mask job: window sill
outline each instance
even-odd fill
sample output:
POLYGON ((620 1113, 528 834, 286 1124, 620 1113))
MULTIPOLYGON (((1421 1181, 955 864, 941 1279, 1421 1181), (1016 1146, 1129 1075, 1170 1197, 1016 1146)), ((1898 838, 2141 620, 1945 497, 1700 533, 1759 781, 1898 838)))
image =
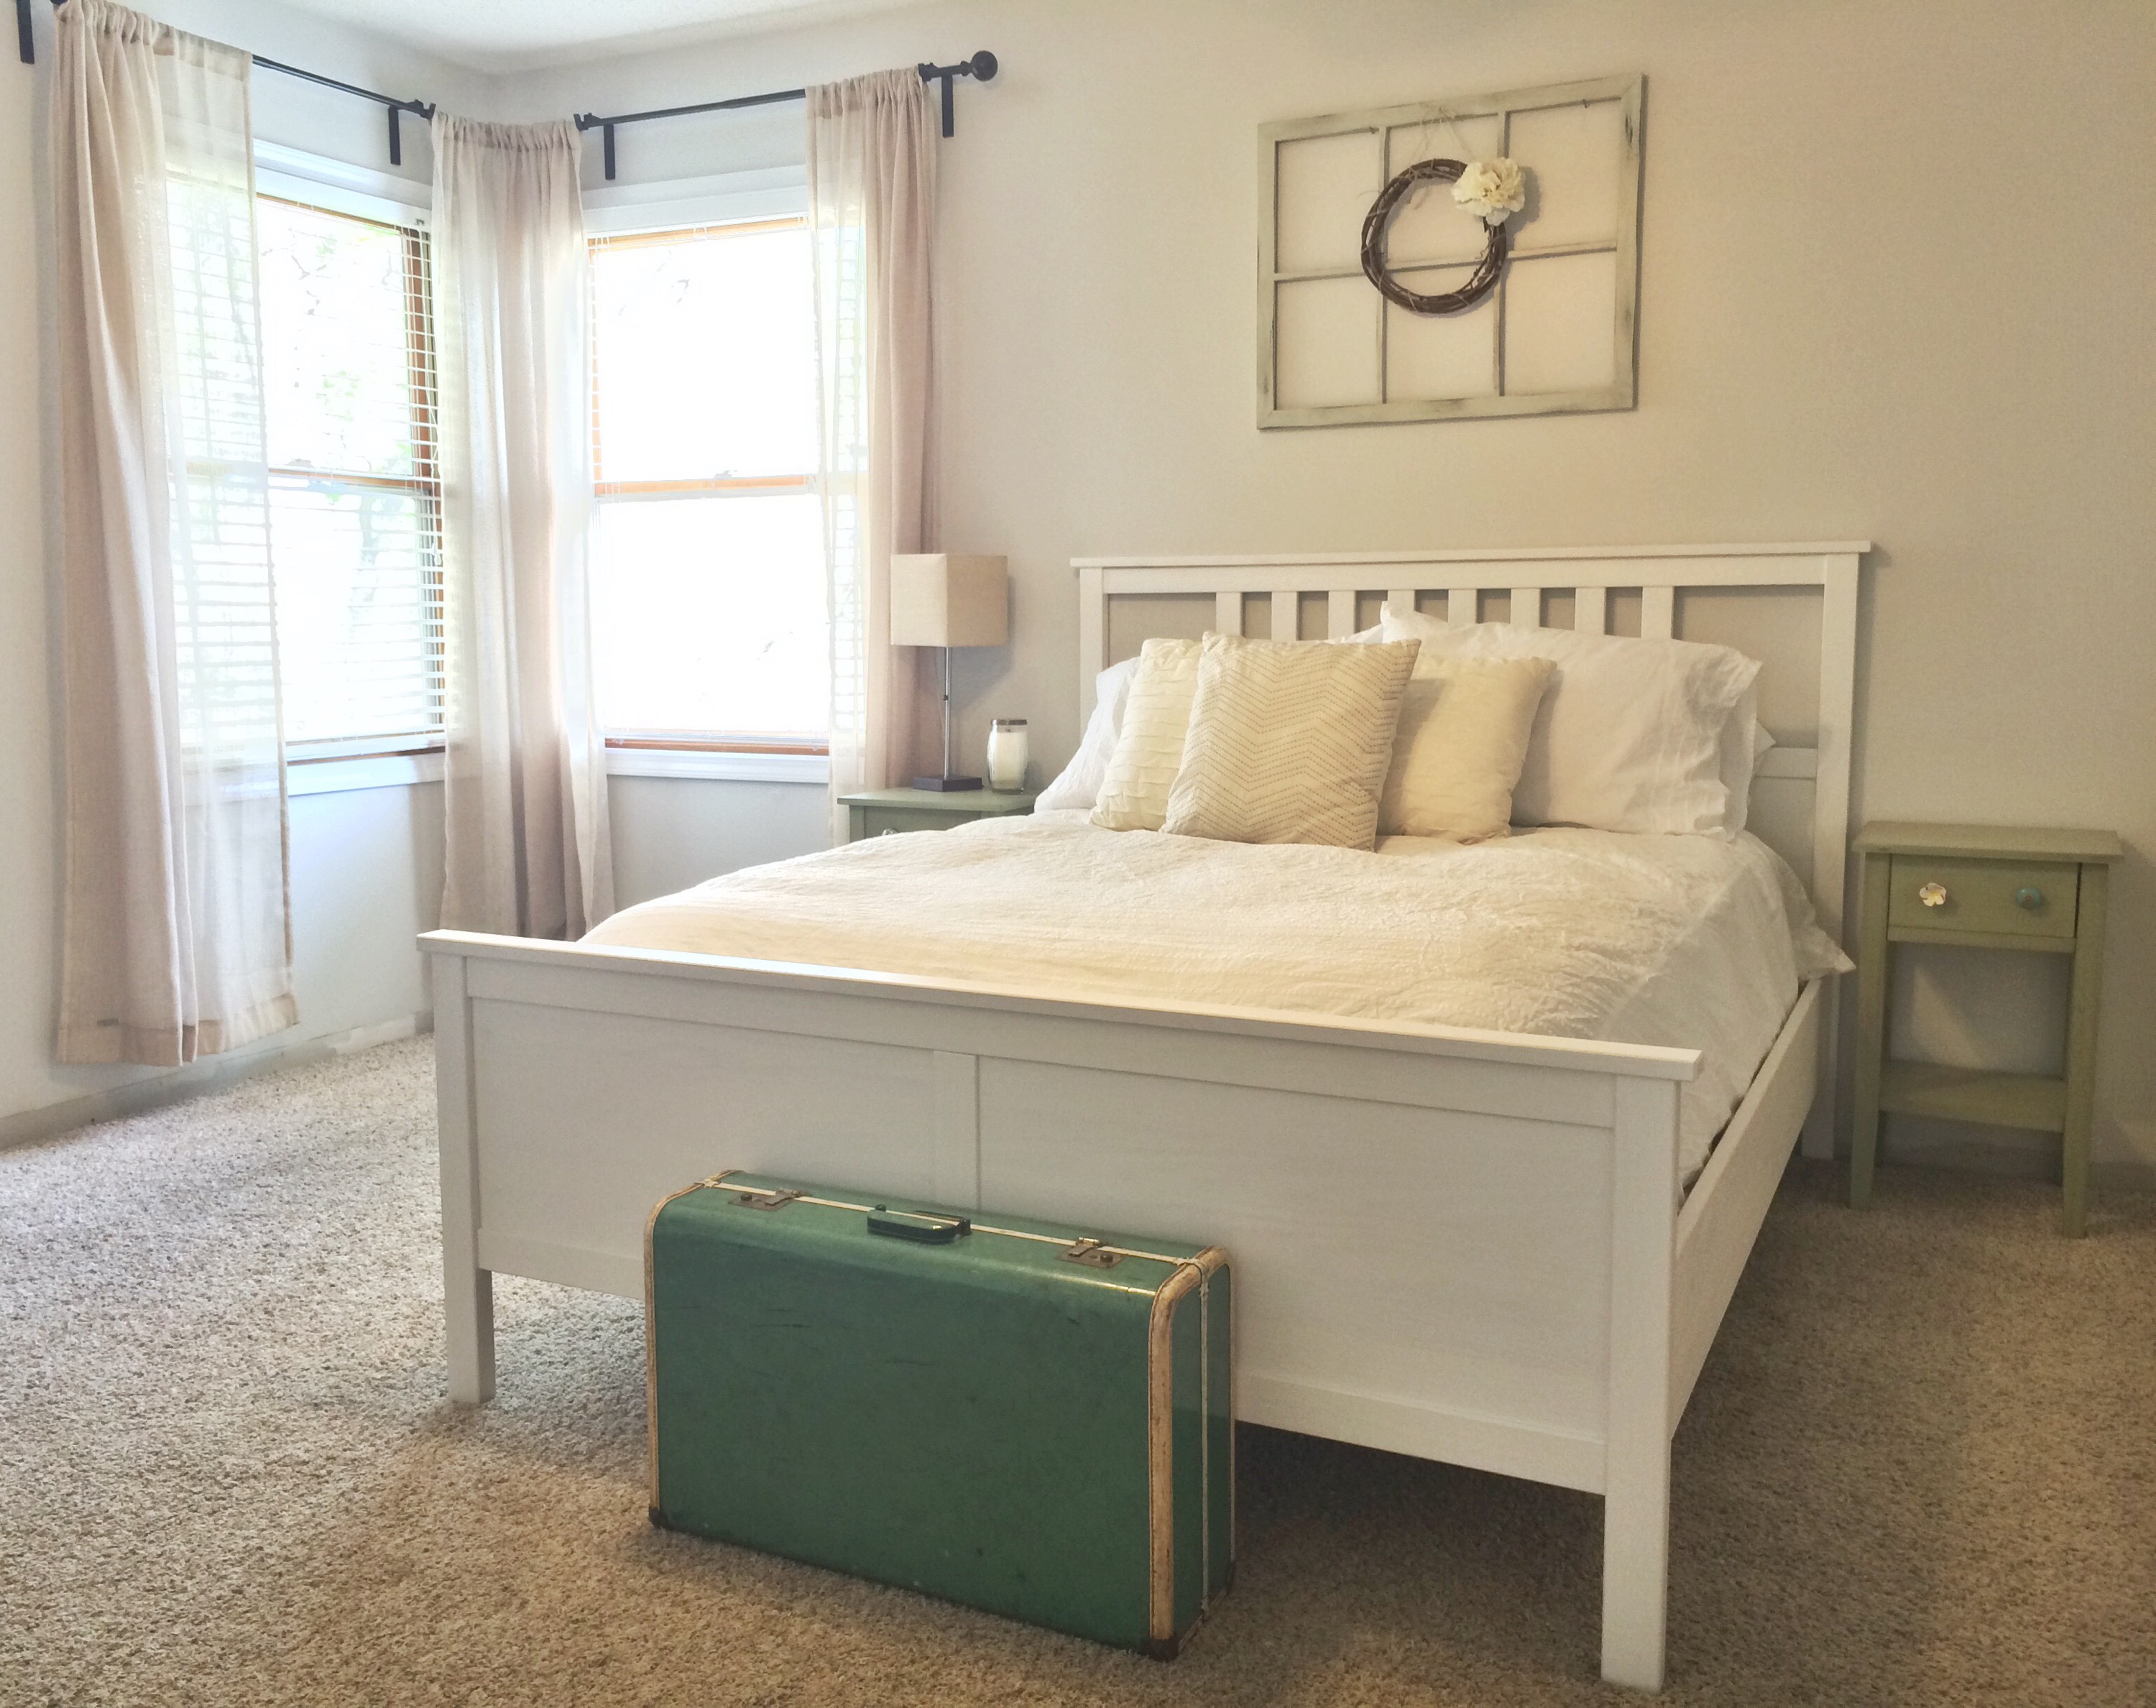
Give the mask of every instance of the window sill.
POLYGON ((441 782, 444 775, 444 756, 439 750, 408 754, 365 755, 287 764, 287 795, 291 798, 441 782))
POLYGON ((829 782, 829 762, 827 755, 747 752, 639 747, 608 749, 608 774, 619 777, 823 784, 829 782))
MULTIPOLYGON (((656 749, 610 749, 608 754, 608 776, 824 785, 829 780, 827 756, 656 749)), ((293 798, 441 782, 444 776, 444 754, 435 751, 414 754, 359 756, 288 764, 287 794, 293 798)))

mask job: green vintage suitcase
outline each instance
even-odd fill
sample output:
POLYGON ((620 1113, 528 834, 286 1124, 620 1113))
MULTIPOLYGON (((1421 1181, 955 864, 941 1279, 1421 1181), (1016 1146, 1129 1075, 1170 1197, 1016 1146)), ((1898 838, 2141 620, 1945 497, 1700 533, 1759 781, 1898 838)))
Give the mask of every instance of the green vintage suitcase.
POLYGON ((1220 1249, 1004 1217, 974 1221, 933 1207, 727 1172, 660 1201, 649 1223, 645 1247, 651 1517, 654 1523, 912 1588, 1118 1646, 1169 1658, 1231 1575, 1234 1547, 1229 1269, 1220 1249))

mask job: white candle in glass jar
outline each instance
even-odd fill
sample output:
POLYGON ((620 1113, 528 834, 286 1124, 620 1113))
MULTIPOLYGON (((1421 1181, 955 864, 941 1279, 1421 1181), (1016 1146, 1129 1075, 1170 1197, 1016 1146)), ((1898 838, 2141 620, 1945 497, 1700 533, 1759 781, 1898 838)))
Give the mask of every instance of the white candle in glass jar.
POLYGON ((1029 735, 1025 719, 999 719, 993 721, 988 743, 986 764, 990 787, 996 792, 1014 792, 1023 789, 1029 757, 1029 735))

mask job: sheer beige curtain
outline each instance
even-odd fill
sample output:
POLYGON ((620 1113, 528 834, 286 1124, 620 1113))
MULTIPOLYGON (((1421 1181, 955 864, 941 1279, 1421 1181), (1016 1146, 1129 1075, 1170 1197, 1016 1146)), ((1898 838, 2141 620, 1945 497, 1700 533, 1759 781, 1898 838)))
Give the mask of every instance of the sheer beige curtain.
POLYGON ((937 123, 934 98, 911 67, 808 90, 808 174, 814 256, 832 664, 830 759, 833 840, 848 835, 839 794, 904 780, 916 761, 916 651, 889 645, 889 557, 935 548, 939 515, 932 301, 937 123))
POLYGON ((440 115, 434 121, 435 308, 441 412, 447 677, 446 875, 442 919, 444 927, 552 938, 578 937, 614 910, 603 736, 594 705, 587 561, 591 433, 587 258, 578 182, 582 145, 571 122, 516 127, 440 115))
POLYGON ((60 11, 50 115, 58 293, 65 788, 59 1059, 171 1065, 233 1049, 295 1023, 254 229, 248 54, 175 30, 105 0, 74 0, 60 11))

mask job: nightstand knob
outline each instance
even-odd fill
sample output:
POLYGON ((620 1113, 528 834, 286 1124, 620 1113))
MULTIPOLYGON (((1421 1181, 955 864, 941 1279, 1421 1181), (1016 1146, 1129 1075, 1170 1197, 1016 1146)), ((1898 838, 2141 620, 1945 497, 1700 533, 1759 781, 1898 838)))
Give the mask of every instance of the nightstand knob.
POLYGON ((1918 900, 1927 908, 1937 908, 1945 905, 1949 897, 1945 886, 1933 880, 1924 885, 1917 891, 1918 900))
POLYGON ((2025 910, 2033 911, 2041 908, 2044 904, 2044 896, 2041 890, 2032 886, 2024 886, 2015 891, 2014 900, 2017 906, 2025 910))

